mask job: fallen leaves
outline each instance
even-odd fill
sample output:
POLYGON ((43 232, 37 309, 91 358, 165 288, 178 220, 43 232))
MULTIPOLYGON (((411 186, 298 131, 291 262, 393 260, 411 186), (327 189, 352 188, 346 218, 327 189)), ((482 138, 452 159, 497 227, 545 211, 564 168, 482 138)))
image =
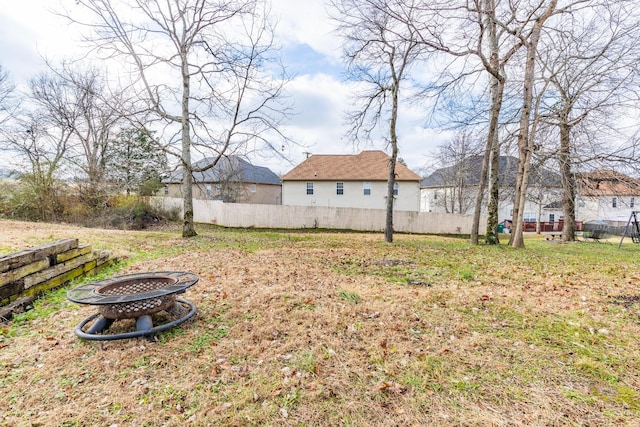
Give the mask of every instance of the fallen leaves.
POLYGON ((403 385, 396 382, 383 382, 383 383, 378 389, 383 392, 397 394, 402 394, 406 392, 407 391, 407 387, 403 386, 403 385))
MULTIPOLYGON (((0 369, 5 371, 6 388, 1 389, 11 400, 0 401, 0 425, 19 425, 25 419, 44 425, 59 425, 71 419, 81 424, 222 425, 340 425, 347 419, 354 425, 491 425, 497 414, 487 410, 488 403, 503 402, 502 414, 515 425, 550 424, 560 411, 579 424, 613 425, 600 411, 605 403, 623 422, 632 425, 637 415, 612 399, 591 404, 565 398, 552 387, 557 384, 603 386, 599 379, 565 368, 576 353, 590 350, 612 360, 609 369, 625 381, 637 351, 638 323, 625 322, 627 349, 612 346, 621 337, 620 324, 638 310, 637 284, 616 283, 616 297, 610 296, 612 282, 590 277, 601 273, 592 267, 568 279, 552 272, 544 275, 538 267, 514 268, 524 251, 500 251, 500 260, 487 259, 487 265, 473 267, 484 274, 482 282, 462 282, 447 275, 459 265, 478 263, 477 254, 489 250, 430 236, 399 236, 394 245, 379 245, 377 235, 313 233, 296 243, 293 233, 281 233, 286 243, 276 247, 273 240, 254 253, 229 248, 201 247, 207 241, 207 230, 197 239, 186 241, 162 237, 174 247, 185 244, 190 250, 151 260, 132 260, 126 270, 183 269, 199 272, 202 281, 185 295, 198 306, 198 317, 152 343, 129 342, 84 343, 72 336, 76 321, 87 315, 62 307, 73 316, 47 316, 24 325, 25 334, 0 328, 0 369), (532 340, 527 338, 542 319, 567 321, 579 307, 582 328, 562 341, 532 340), (225 330, 224 336, 194 352, 188 350, 202 334, 225 330), (337 296, 342 288, 363 297, 360 304, 350 304, 337 296), (546 366, 531 382, 532 367, 546 366), (553 408, 555 413, 535 412, 536 408, 553 408), (511 392, 526 398, 526 407, 511 392), (598 307, 595 321, 589 307, 598 307), (395 273, 398 282, 386 280, 395 273)), ((260 232, 214 230, 215 239, 233 244, 235 238, 260 240, 260 232)), ((130 247, 137 237, 132 233, 122 247, 130 247)), ((627 269, 636 273, 635 263, 627 269)))

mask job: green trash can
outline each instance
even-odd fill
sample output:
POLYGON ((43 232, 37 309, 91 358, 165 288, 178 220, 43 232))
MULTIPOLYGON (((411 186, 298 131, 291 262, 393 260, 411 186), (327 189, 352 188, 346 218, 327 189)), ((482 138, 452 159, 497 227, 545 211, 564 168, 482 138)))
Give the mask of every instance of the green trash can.
POLYGON ((504 225, 505 224, 501 223, 499 224, 498 225, 498 233, 503 233, 504 231, 504 225))

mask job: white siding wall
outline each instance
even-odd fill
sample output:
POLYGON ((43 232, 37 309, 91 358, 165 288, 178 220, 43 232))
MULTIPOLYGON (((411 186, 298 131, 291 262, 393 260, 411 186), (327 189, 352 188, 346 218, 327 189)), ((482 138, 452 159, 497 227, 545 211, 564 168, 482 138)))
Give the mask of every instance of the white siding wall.
MULTIPOLYGON (((589 221, 598 219, 603 220, 624 222, 628 221, 630 215, 633 210, 640 211, 640 195, 634 197, 633 207, 631 207, 631 196, 618 196, 615 209, 613 206, 613 196, 589 197, 578 197, 576 204, 576 220, 581 221, 589 221)), ((526 200, 525 205, 524 214, 526 218, 535 218, 540 214, 540 221, 545 222, 549 221, 549 214, 554 214, 555 221, 561 220, 562 214, 562 209, 544 210, 539 211, 540 205, 534 201, 526 200)), ((433 198, 434 189, 430 188, 421 190, 421 200, 420 207, 421 211, 434 212, 445 212, 445 208, 433 198)), ((506 219, 512 219, 513 206, 512 202, 501 201, 499 205, 499 223, 506 219)), ((486 200, 483 204, 481 212, 487 214, 486 204, 486 200)), ((543 201, 542 206, 544 206, 551 202, 551 199, 543 201)), ((472 214, 471 208, 466 214, 472 214)))
MULTIPOLYGON (((451 199, 453 191, 449 188, 421 188, 420 192, 421 196, 420 206, 420 210, 426 212, 447 212, 445 205, 451 207, 451 199)), ((461 204, 464 211, 463 214, 472 214, 474 210, 475 200, 477 192, 476 187, 466 187, 462 195, 462 202, 460 205, 458 198, 459 197, 456 193, 455 209, 457 214, 461 204)))
POLYGON ((583 221, 599 220, 618 221, 626 223, 630 216, 632 211, 636 211, 640 210, 640 194, 639 196, 612 196, 590 197, 583 197, 579 196, 576 205, 576 219, 583 221), (631 208, 631 197, 634 197, 634 206, 631 208), (616 206, 614 209, 612 201, 616 197, 616 206))
MULTIPOLYGON (((421 191, 421 198, 420 209, 424 212, 429 212, 444 213, 446 210, 442 202, 444 189, 424 188, 421 191), (438 194, 438 198, 433 198, 436 191, 438 194)), ((530 200, 526 200, 524 210, 525 218, 535 220, 540 214, 540 221, 548 221, 548 213, 540 209, 540 204, 530 200)), ((513 204, 512 200, 500 200, 498 210, 498 221, 501 222, 507 219, 511 220, 513 215, 513 204)), ((487 200, 485 195, 481 209, 481 214, 487 214, 487 200)), ((474 204, 470 204, 466 212, 462 212, 462 214, 473 214, 474 204)), ((542 206, 551 203, 552 199, 543 201, 542 206)), ((560 217, 556 215, 556 221, 560 217)), ((470 197, 471 193, 468 195, 470 197)))
MULTIPOLYGON (((257 184, 246 183, 239 184, 233 189, 234 196, 237 196, 237 202, 255 204, 281 204, 281 194, 282 190, 280 185, 266 184, 257 184)), ((195 183, 192 190, 194 199, 211 199, 221 194, 215 183, 202 184, 204 183, 195 183), (207 187, 211 193, 207 195, 207 187)), ((165 185, 166 193, 163 187, 157 194, 163 194, 170 197, 183 197, 182 184, 177 184, 173 183, 165 185)))
MULTIPOLYGON (((294 206, 345 207, 371 209, 385 209, 385 203, 388 183, 380 181, 371 181, 371 195, 364 195, 363 181, 313 181, 314 187, 313 195, 307 195, 307 181, 284 181, 282 188, 282 195, 283 205, 294 206), (343 195, 336 195, 336 182, 343 182, 343 195)), ((400 211, 419 211, 420 203, 420 190, 418 182, 398 182, 398 195, 395 200, 394 209, 400 211)))

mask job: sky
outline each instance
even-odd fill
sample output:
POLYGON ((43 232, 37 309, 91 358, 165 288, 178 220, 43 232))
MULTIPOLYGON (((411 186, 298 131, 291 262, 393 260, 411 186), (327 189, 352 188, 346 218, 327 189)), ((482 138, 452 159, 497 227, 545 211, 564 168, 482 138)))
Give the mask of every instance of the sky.
MULTIPOLYGON (((341 54, 341 42, 333 31, 334 25, 329 18, 323 0, 272 0, 272 15, 278 19, 277 39, 282 48, 282 58, 288 72, 295 77, 286 87, 295 112, 284 129, 285 134, 300 144, 287 147, 282 153, 288 160, 282 160, 275 157, 249 158, 254 164, 268 167, 278 174, 286 173, 306 158, 307 154, 356 154, 365 149, 379 149, 387 151, 383 140, 373 141, 372 145, 354 146, 345 136, 348 128, 344 120, 353 85, 345 82, 341 54)), ((15 84, 23 85, 32 77, 45 70, 43 58, 55 60, 77 55, 80 50, 78 30, 46 9, 56 1, 48 0, 0 0, 0 63, 9 73, 15 84)), ((403 112, 399 132, 400 156, 412 170, 419 173, 429 163, 437 146, 452 136, 448 133, 422 127, 422 113, 414 107, 403 112)), ((72 7, 74 0, 61 0, 72 7)))

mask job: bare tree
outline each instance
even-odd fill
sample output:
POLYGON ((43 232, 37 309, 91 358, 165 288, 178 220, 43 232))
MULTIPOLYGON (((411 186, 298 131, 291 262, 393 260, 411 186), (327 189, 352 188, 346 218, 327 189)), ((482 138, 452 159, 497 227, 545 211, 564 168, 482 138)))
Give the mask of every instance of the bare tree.
POLYGON ((391 12, 394 16, 415 28, 421 42, 433 49, 465 60, 461 73, 452 75, 454 79, 472 73, 478 66, 468 59, 473 56, 480 60, 482 68, 490 74, 489 90, 490 108, 487 142, 481 184, 478 191, 474 225, 471 241, 477 243, 479 217, 484 190, 485 177, 490 174, 489 219, 485 241, 489 243, 497 243, 497 204, 498 198, 497 161, 499 157, 498 130, 501 107, 507 75, 505 66, 523 46, 526 51, 523 68, 524 72, 521 94, 520 120, 518 138, 520 172, 517 182, 514 218, 515 233, 511 236, 511 245, 522 246, 522 208, 525 200, 532 146, 535 138, 535 129, 530 129, 533 98, 537 47, 543 30, 551 17, 564 13, 568 14, 591 13, 590 8, 599 1, 587 0, 567 0, 560 3, 556 0, 515 1, 475 0, 460 4, 435 0, 428 2, 416 2, 409 0, 394 0, 392 10, 401 9, 403 13, 391 12), (420 19, 409 20, 406 10, 419 9, 420 19))
POLYGON ((63 62, 58 68, 49 64, 50 71, 31 80, 31 86, 34 102, 49 115, 52 123, 59 127, 61 132, 71 132, 72 137, 69 141, 67 156, 80 170, 80 174, 77 178, 82 195, 88 204, 99 206, 103 202, 105 191, 104 185, 105 179, 106 153, 111 140, 117 129, 121 116, 112 106, 112 99, 105 86, 105 77, 96 69, 63 62))
MULTIPOLYGON (((140 102, 140 111, 145 111, 149 118, 163 124, 170 143, 178 142, 177 154, 183 171, 183 197, 184 219, 182 235, 186 237, 194 236, 192 181, 192 150, 197 149, 212 152, 214 161, 201 170, 213 167, 223 155, 241 151, 251 142, 272 144, 271 138, 284 138, 278 129, 281 121, 286 117, 287 107, 281 103, 284 73, 274 78, 273 72, 277 65, 273 42, 273 29, 268 19, 268 8, 263 0, 77 0, 77 4, 92 12, 97 21, 83 23, 95 32, 88 40, 98 53, 124 60, 132 73, 138 77, 129 89, 140 102)), ((71 12, 67 16, 77 23, 71 12)))
POLYGON ((530 169, 533 137, 530 132, 530 122, 533 99, 536 57, 537 49, 542 31, 548 19, 557 11, 558 0, 541 0, 530 13, 533 24, 527 32, 518 34, 526 49, 526 55, 522 90, 523 96, 519 127, 518 140, 519 168, 516 183, 513 214, 513 227, 509 244, 514 247, 524 247, 524 241, 523 237, 524 225, 523 216, 530 169))
POLYGON ((487 135, 480 180, 477 190, 473 224, 471 234, 471 243, 478 244, 480 216, 486 189, 488 176, 490 198, 488 205, 489 219, 484 241, 489 244, 498 244, 498 211, 499 189, 498 166, 500 154, 499 122, 507 76, 505 69, 507 64, 523 45, 522 41, 515 35, 521 26, 528 25, 528 20, 519 21, 517 15, 518 4, 508 3, 492 0, 474 0, 460 3, 437 0, 426 2, 417 2, 410 0, 394 0, 390 8, 379 8, 397 20, 404 23, 412 29, 420 44, 435 52, 439 52, 453 58, 453 62, 442 68, 440 79, 444 81, 436 85, 438 98, 446 91, 458 91, 458 98, 461 92, 455 83, 473 77, 472 85, 476 85, 478 72, 487 72, 489 77, 489 99, 487 135))
POLYGON ((391 150, 391 157, 388 168, 388 177, 386 203, 385 241, 391 243, 393 239, 393 210, 396 163, 398 159, 399 143, 397 128, 399 110, 401 99, 401 87, 409 83, 409 69, 425 51, 424 46, 417 42, 414 30, 403 22, 395 19, 383 10, 387 6, 384 0, 331 0, 331 4, 335 10, 334 19, 338 24, 338 30, 345 41, 344 54, 347 61, 349 77, 359 83, 356 103, 347 120, 351 124, 350 137, 356 142, 362 139, 370 141, 373 133, 379 131, 381 122, 387 122, 386 141, 391 150))
POLYGON ((481 203, 483 198, 484 188, 484 182, 488 167, 489 185, 488 219, 485 235, 485 244, 499 244, 498 232, 499 188, 499 164, 500 154, 499 133, 500 117, 507 78, 505 69, 507 64, 523 45, 522 40, 504 41, 512 36, 513 31, 509 29, 517 21, 514 9, 499 11, 496 0, 475 0, 471 10, 474 14, 474 22, 479 28, 477 47, 473 52, 480 60, 484 68, 489 74, 490 81, 489 88, 489 120, 484 158, 479 188, 476 199, 471 237, 471 242, 477 245, 481 203))
POLYGON ((34 108, 32 112, 19 114, 12 120, 10 125, 3 129, 2 148, 13 155, 14 160, 21 171, 19 178, 30 195, 30 200, 26 201, 36 213, 35 218, 46 221, 54 219, 59 206, 59 180, 72 135, 72 129, 57 122, 57 118, 50 115, 47 109, 42 106, 36 95, 37 82, 31 81, 32 91, 30 97, 34 104, 34 108))
POLYGON ((15 87, 10 78, 8 71, 0 65, 0 126, 9 119, 15 110, 17 103, 13 96, 14 95, 15 87))
POLYGON ((246 164, 237 157, 225 157, 218 165, 219 166, 214 172, 214 176, 219 187, 219 195, 224 201, 237 202, 242 202, 246 195, 247 190, 244 185, 244 177, 246 164))
POLYGON ((479 140, 474 138, 465 130, 457 133, 452 140, 438 147, 435 154, 435 158, 441 167, 433 173, 430 177, 434 184, 442 187, 436 203, 444 208, 446 213, 453 213, 466 214, 475 207, 475 198, 472 193, 480 178, 480 172, 477 167, 483 162, 477 160, 482 158, 482 148, 479 140))
MULTIPOLYGON (((638 12, 619 2, 607 2, 596 6, 587 16, 563 15, 561 25, 547 29, 548 35, 539 48, 539 61, 541 65, 542 78, 548 87, 542 98, 541 121, 557 129, 558 144, 555 152, 561 170, 563 193, 562 200, 564 221, 563 238, 566 242, 575 240, 576 223, 575 212, 576 185, 574 175, 574 167, 578 162, 587 160, 579 146, 581 132, 574 132, 577 125, 590 128, 589 133, 603 135, 596 127, 609 128, 618 124, 611 114, 637 101, 636 65, 640 59, 636 47, 640 39, 640 33, 637 27, 638 12)), ((599 155, 605 158, 612 149, 611 143, 599 155)), ((616 153, 620 147, 614 147, 616 153)))

